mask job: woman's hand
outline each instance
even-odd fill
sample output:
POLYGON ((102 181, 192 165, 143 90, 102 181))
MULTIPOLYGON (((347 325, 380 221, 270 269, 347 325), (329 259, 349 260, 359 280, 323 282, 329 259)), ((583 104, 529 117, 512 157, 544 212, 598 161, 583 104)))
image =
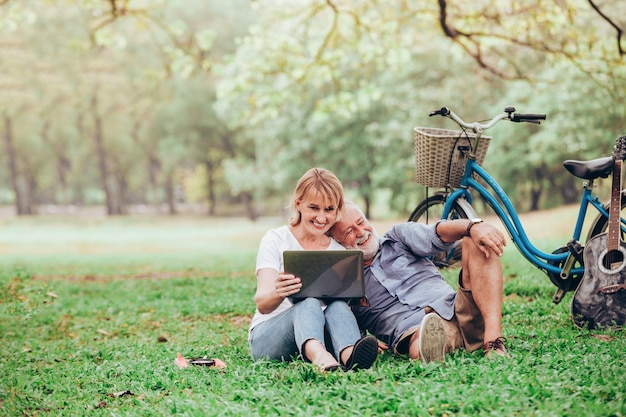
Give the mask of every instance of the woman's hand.
POLYGON ((263 314, 267 314, 272 312, 282 303, 285 298, 298 292, 302 286, 300 279, 291 274, 279 273, 276 269, 265 268, 257 271, 257 289, 254 300, 259 311, 263 314))
POLYGON ((300 278, 296 277, 291 274, 282 273, 277 276, 275 283, 275 288, 276 292, 280 297, 285 298, 289 296, 293 295, 300 291, 302 284, 300 278))

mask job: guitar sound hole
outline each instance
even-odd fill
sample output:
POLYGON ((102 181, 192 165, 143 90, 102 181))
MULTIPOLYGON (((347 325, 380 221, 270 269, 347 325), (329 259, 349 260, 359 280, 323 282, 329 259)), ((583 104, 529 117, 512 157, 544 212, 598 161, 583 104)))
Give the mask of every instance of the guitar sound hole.
POLYGON ((619 267, 623 264, 624 260, 624 255, 622 251, 618 250, 612 250, 607 252, 602 261, 603 265, 605 269, 610 271, 615 269, 619 267))

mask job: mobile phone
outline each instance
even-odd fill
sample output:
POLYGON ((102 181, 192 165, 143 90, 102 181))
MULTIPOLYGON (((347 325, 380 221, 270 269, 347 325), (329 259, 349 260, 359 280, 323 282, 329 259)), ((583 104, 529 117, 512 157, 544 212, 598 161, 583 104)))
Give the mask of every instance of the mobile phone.
POLYGON ((189 361, 190 365, 203 366, 215 366, 215 360, 206 358, 194 358, 189 361))

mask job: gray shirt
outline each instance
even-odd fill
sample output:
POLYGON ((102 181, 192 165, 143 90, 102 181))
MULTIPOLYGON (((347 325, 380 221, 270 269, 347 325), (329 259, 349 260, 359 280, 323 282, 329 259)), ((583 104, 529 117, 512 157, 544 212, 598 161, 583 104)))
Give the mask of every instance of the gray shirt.
POLYGON ((423 308, 430 307, 446 320, 453 318, 456 292, 444 279, 437 268, 428 257, 441 251, 451 249, 455 243, 449 244, 443 243, 435 231, 436 225, 428 225, 412 222, 394 225, 380 240, 380 248, 371 265, 365 268, 366 295, 370 303, 370 307, 353 307, 353 311, 361 327, 368 330, 381 340, 393 347, 404 331, 420 323, 425 313, 423 308))

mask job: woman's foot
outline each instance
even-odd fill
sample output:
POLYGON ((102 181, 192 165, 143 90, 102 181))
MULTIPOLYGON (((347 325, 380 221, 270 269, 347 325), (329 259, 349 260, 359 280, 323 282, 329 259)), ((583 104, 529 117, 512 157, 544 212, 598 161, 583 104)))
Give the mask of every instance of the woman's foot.
POLYGON ((333 355, 328 352, 326 352, 312 359, 311 362, 315 365, 319 366, 322 370, 327 371, 332 371, 337 369, 330 369, 332 368, 338 368, 342 366, 334 357, 333 355))
POLYGON ((327 351, 325 346, 319 341, 314 339, 310 339, 303 345, 303 355, 312 363, 325 371, 332 371, 338 369, 330 369, 333 368, 341 368, 342 365, 339 364, 337 360, 331 353, 327 351))

